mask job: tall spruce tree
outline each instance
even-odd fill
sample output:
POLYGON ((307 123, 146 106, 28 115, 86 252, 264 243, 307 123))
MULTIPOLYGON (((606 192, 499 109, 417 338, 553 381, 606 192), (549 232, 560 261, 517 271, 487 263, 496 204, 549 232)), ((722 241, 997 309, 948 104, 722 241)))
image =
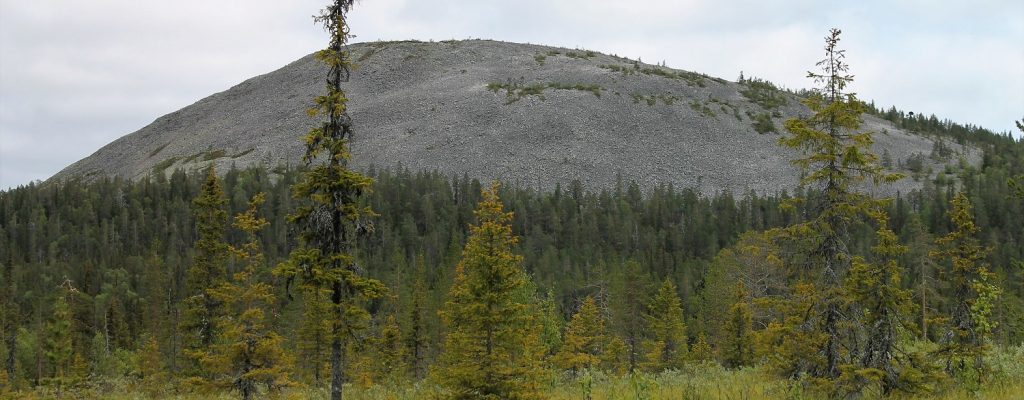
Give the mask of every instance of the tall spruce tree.
POLYGON ((315 98, 315 106, 308 111, 310 116, 323 116, 325 122, 313 129, 303 138, 307 148, 303 159, 308 169, 293 187, 295 197, 305 200, 288 219, 300 229, 300 247, 291 253, 288 261, 279 265, 275 273, 288 279, 289 285, 295 277, 300 279, 307 292, 319 293, 322 288, 330 290, 331 309, 329 314, 331 359, 331 400, 340 400, 343 395, 345 340, 355 332, 365 329, 369 315, 363 305, 363 300, 381 297, 386 289, 381 282, 366 277, 366 272, 359 268, 352 253, 353 238, 373 228, 367 219, 375 215, 371 209, 358 203, 360 197, 371 189, 372 179, 348 168, 349 153, 348 145, 352 132, 351 120, 347 113, 347 98, 341 86, 349 79, 350 57, 345 47, 349 38, 349 28, 346 17, 353 4, 353 0, 336 0, 315 18, 330 35, 329 47, 316 53, 316 58, 327 66, 326 93, 315 98))
MULTIPOLYGON (((867 181, 874 183, 891 182, 901 178, 898 174, 886 173, 871 150, 872 132, 858 132, 865 107, 846 87, 854 79, 848 72, 844 50, 838 48, 841 30, 833 29, 825 39, 825 58, 817 63, 822 72, 808 72, 808 77, 823 85, 802 101, 813 113, 810 117, 788 119, 784 125, 789 134, 779 139, 780 145, 803 152, 803 156, 791 162, 805 172, 800 185, 819 191, 818 208, 807 221, 787 228, 789 235, 802 242, 801 246, 810 250, 805 254, 808 272, 816 276, 822 300, 816 306, 817 319, 812 327, 825 335, 825 340, 819 351, 825 363, 803 362, 797 364, 806 365, 813 376, 832 379, 840 375, 840 366, 851 362, 849 349, 856 347, 851 327, 853 312, 846 312, 842 282, 851 262, 848 229, 881 205, 881 201, 857 190, 857 185, 867 181)), ((792 206, 807 201, 805 197, 796 197, 786 204, 792 206)), ((809 354, 805 351, 794 354, 809 354)))
POLYGON ((258 234, 268 223, 258 215, 258 208, 264 203, 264 194, 258 193, 252 199, 247 210, 235 217, 234 226, 245 233, 248 241, 241 247, 231 247, 231 251, 242 266, 241 271, 235 273, 232 280, 207 290, 208 294, 222 305, 223 311, 216 321, 220 335, 214 344, 202 350, 198 358, 211 377, 203 383, 216 387, 232 389, 238 391, 242 399, 247 400, 260 395, 262 386, 268 391, 293 385, 290 376, 291 359, 283 349, 284 338, 273 330, 267 317, 267 311, 276 303, 271 285, 258 281, 258 274, 265 265, 258 234))
POLYGON ((670 278, 665 280, 648 306, 648 311, 645 316, 649 337, 645 344, 646 356, 645 369, 656 372, 668 369, 680 369, 687 357, 688 348, 687 344, 686 327, 683 320, 683 312, 680 299, 677 292, 677 288, 670 278))
POLYGON ((530 399, 539 397, 540 360, 544 351, 540 341, 541 326, 538 322, 535 294, 528 291, 532 286, 522 267, 522 257, 512 252, 518 240, 511 228, 512 214, 504 211, 495 184, 485 191, 475 213, 478 224, 470 227, 470 234, 457 267, 455 280, 441 314, 447 330, 438 372, 439 379, 455 399, 530 399))
POLYGON ((738 280, 735 285, 733 299, 734 303, 730 308, 722 328, 721 352, 723 364, 728 368, 738 368, 753 364, 754 350, 754 342, 752 334, 752 315, 749 305, 749 294, 742 280, 738 280))
POLYGON ((976 236, 979 230, 975 223, 971 203, 963 192, 958 192, 952 200, 948 215, 953 223, 955 229, 936 241, 937 249, 931 255, 940 262, 948 260, 949 274, 952 287, 952 308, 948 326, 940 340, 941 348, 938 354, 944 358, 947 372, 956 375, 968 369, 973 370, 980 378, 984 378, 983 356, 989 351, 991 330, 996 326, 991 314, 1000 291, 991 281, 993 276, 984 261, 989 251, 980 245, 976 236))
MULTIPOLYGON (((220 303, 206 291, 223 283, 226 277, 226 264, 229 251, 225 238, 228 216, 226 208, 227 202, 221 183, 212 165, 206 172, 206 178, 197 197, 193 200, 192 207, 198 233, 198 239, 194 247, 195 254, 186 276, 186 297, 182 303, 183 309, 179 326, 181 333, 183 350, 187 356, 199 355, 215 342, 218 333, 216 324, 220 303)), ((203 375, 197 362, 191 366, 192 370, 186 372, 192 375, 203 375)))

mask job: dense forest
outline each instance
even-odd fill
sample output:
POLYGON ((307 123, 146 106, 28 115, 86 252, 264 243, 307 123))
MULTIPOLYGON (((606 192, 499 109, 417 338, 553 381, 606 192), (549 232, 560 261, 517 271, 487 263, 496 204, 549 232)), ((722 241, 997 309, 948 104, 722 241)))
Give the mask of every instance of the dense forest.
MULTIPOLYGON (((329 66, 328 94, 315 100, 324 124, 306 136, 308 162, 326 154, 329 161, 295 168, 157 173, 138 181, 111 179, 34 184, 0 193, 0 253, 2 304, 0 394, 14 396, 80 394, 103 397, 126 386, 154 397, 231 392, 246 398, 285 393, 303 387, 341 398, 341 381, 354 390, 401 386, 406 392, 383 397, 520 398, 590 398, 598 383, 621 382, 639 398, 647 398, 667 374, 695 375, 702 370, 759 371, 785 382, 781 398, 943 394, 980 390, 1021 373, 995 361, 1024 345, 1024 141, 980 128, 896 110, 881 111, 844 94, 845 63, 829 63, 823 70, 824 90, 804 93, 815 118, 788 121, 779 143, 804 151, 805 180, 797 192, 700 194, 690 189, 664 186, 646 191, 627 181, 610 188, 589 188, 584 181, 546 191, 398 168, 354 172, 345 168, 347 123, 340 77, 346 72, 344 16, 352 2, 338 1, 319 19, 332 34, 332 46, 317 55, 329 66), (853 135, 861 112, 874 113, 915 134, 982 149, 983 164, 921 173, 922 189, 879 200, 856 192, 861 181, 898 179, 869 151, 870 133, 853 135), (558 392, 560 386, 574 386, 572 395, 558 392)), ((839 32, 834 30, 826 42, 834 56, 839 32)), ((927 157, 952 157, 941 145, 927 157)), ((695 385, 675 396, 693 395, 695 385)))

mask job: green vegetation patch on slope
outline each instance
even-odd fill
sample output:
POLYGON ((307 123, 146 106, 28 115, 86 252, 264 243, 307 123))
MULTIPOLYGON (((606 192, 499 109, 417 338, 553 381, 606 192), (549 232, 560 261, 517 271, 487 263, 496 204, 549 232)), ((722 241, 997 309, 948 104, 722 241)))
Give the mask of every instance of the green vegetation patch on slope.
POLYGON ((606 89, 598 85, 577 83, 563 83, 559 82, 541 83, 536 83, 527 85, 517 82, 509 81, 505 83, 489 83, 486 88, 494 93, 504 90, 506 94, 506 104, 511 104, 528 96, 537 96, 542 100, 546 99, 543 95, 546 89, 563 90, 576 90, 590 93, 599 98, 601 97, 601 92, 606 89))

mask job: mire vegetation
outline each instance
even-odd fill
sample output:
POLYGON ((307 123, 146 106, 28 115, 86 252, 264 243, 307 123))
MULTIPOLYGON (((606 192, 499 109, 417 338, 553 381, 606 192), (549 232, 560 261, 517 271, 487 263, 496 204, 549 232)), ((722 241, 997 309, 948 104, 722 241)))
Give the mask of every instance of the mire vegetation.
POLYGON ((331 35, 330 46, 316 55, 327 66, 326 92, 309 112, 321 122, 302 138, 307 149, 301 169, 261 170, 162 174, 131 183, 118 179, 24 187, 0 193, 1 396, 7 398, 117 398, 594 399, 1016 398, 1024 388, 1024 144, 1009 136, 893 114, 903 124, 985 150, 985 163, 979 168, 965 165, 957 178, 928 182, 922 190, 891 198, 876 198, 858 190, 866 184, 902 179, 884 169, 871 151, 872 133, 859 131, 860 114, 871 109, 844 90, 851 81, 835 29, 826 38, 826 56, 815 79, 821 87, 803 99, 813 115, 785 121, 779 144, 801 152, 793 162, 805 172, 796 193, 700 196, 694 191, 663 187, 644 193, 631 182, 589 192, 579 182, 547 192, 402 170, 360 173, 347 168, 351 125, 341 84, 348 76, 346 16, 353 2, 337 0, 317 18, 331 35))

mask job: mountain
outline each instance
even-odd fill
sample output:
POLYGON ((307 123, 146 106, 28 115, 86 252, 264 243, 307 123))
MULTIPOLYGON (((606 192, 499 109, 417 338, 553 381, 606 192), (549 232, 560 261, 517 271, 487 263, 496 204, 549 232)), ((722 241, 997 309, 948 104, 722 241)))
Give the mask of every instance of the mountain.
MULTIPOLYGON (((775 145, 784 119, 810 113, 797 96, 755 79, 740 83, 589 51, 482 40, 430 42, 371 42, 351 45, 351 53, 357 66, 345 87, 354 124, 353 165, 359 168, 395 166, 511 182, 544 189, 578 180, 590 188, 612 187, 618 180, 635 181, 645 188, 670 183, 678 188, 693 187, 707 194, 720 191, 772 193, 795 186, 800 172, 788 162, 797 154, 775 145)), ((305 114, 314 96, 323 92, 325 68, 309 55, 276 71, 256 77, 161 118, 135 132, 118 139, 56 174, 50 181, 117 175, 132 179, 179 169, 196 170, 213 163, 220 169, 258 165, 269 168, 300 163, 304 148, 299 138, 318 122, 305 114)), ((876 132, 875 152, 889 155, 894 169, 917 161, 940 172, 944 161, 929 157, 936 145, 932 139, 907 133, 878 118, 865 115, 864 128, 876 132)), ((955 148, 971 163, 979 163, 980 153, 975 148, 955 148)), ((907 190, 920 184, 907 178, 884 191, 907 190)))

